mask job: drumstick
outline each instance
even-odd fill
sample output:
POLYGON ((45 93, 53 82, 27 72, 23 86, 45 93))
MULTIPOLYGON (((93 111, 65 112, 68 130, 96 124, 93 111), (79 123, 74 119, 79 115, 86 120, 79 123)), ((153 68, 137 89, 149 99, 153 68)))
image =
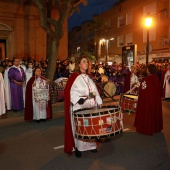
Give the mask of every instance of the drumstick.
POLYGON ((125 93, 126 94, 130 92, 136 88, 136 86, 134 86, 134 87, 125 93))

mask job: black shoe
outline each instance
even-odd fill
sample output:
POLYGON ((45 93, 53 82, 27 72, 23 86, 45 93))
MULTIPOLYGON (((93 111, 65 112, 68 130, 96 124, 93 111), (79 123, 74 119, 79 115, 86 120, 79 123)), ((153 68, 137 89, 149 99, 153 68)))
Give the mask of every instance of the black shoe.
POLYGON ((94 150, 89 150, 93 153, 97 153, 98 152, 97 149, 92 149, 94 150))
POLYGON ((42 119, 43 122, 46 122, 46 119, 42 119))
POLYGON ((40 120, 36 120, 37 123, 40 123, 40 120))
POLYGON ((75 155, 78 159, 79 158, 81 157, 81 153, 76 147, 75 151, 75 155))

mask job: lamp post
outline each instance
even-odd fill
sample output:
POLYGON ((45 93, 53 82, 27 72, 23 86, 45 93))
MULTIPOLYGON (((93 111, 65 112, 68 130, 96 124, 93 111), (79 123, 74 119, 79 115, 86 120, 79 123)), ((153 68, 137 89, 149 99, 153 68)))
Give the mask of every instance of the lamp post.
POLYGON ((149 29, 152 24, 152 17, 148 15, 145 19, 145 25, 147 29, 147 38, 146 51, 146 66, 148 64, 149 50, 149 29))
POLYGON ((114 40, 114 38, 109 38, 111 39, 102 39, 100 40, 100 44, 103 44, 103 41, 106 45, 106 63, 108 59, 108 45, 110 40, 114 40))

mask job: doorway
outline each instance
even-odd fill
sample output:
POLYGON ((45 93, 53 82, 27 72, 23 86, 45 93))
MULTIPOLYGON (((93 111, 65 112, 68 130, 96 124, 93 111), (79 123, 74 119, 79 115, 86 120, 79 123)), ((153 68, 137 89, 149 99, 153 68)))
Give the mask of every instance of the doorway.
POLYGON ((0 39, 0 60, 4 60, 6 57, 6 40, 4 39, 0 39))

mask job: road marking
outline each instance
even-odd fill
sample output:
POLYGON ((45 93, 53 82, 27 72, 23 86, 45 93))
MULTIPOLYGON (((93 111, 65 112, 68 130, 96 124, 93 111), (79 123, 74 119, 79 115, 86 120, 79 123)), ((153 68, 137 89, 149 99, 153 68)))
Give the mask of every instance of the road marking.
POLYGON ((52 148, 56 150, 59 149, 64 148, 64 145, 62 145, 60 146, 59 146, 52 148))
POLYGON ((131 129, 127 128, 122 131, 127 131, 131 129))

